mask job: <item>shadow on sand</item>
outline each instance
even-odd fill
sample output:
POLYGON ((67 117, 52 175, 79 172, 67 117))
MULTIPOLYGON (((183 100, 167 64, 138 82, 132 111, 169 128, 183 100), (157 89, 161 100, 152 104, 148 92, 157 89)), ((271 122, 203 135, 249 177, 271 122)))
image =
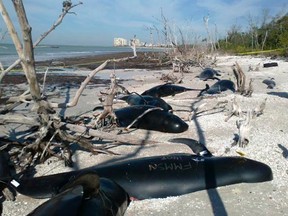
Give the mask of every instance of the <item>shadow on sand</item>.
POLYGON ((271 95, 280 97, 288 99, 288 93, 286 92, 267 92, 268 95, 271 95))
MULTIPOLYGON (((217 190, 218 189, 211 189, 207 190, 207 194, 208 194, 213 212, 214 215, 217 216, 226 216, 228 215, 223 202, 217 190)), ((204 131, 203 131, 199 121, 198 120, 198 116, 195 115, 192 119, 195 125, 197 131, 198 139, 199 137, 199 142, 205 145, 206 145, 206 140, 205 136, 204 131)), ((215 176, 215 172, 213 168, 214 167, 208 168, 204 171, 209 170, 209 172, 206 172, 205 175, 205 179, 216 179, 215 176)), ((191 104, 191 111, 196 110, 196 104, 202 100, 200 97, 199 99, 191 104)), ((215 185, 217 185, 216 183, 215 181, 215 185)))

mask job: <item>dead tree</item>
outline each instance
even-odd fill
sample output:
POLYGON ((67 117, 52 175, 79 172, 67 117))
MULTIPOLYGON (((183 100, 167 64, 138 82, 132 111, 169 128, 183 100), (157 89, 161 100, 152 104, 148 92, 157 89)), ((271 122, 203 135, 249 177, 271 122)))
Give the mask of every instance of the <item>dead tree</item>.
POLYGON ((203 20, 205 25, 206 33, 207 31, 208 41, 206 42, 210 43, 211 53, 213 53, 216 49, 215 45, 211 36, 208 25, 210 24, 208 24, 209 22, 209 15, 204 17, 203 16, 203 20))
POLYGON ((246 147, 250 141, 249 135, 250 135, 251 124, 250 126, 252 115, 252 111, 248 111, 244 119, 238 120, 236 122, 237 127, 239 131, 239 136, 238 143, 239 147, 246 147))
MULTIPOLYGON (((71 9, 77 6, 82 4, 82 2, 77 3, 79 4, 73 4, 67 3, 63 4, 63 8, 62 12, 59 16, 56 22, 51 26, 49 30, 43 33, 36 41, 33 45, 33 49, 34 48, 40 44, 47 36, 61 24, 65 16, 70 13, 71 9)), ((2 71, 2 72, 0 75, 0 83, 5 75, 21 62, 21 59, 19 58, 12 64, 9 67, 2 71)), ((68 1, 65 1, 62 3, 66 2, 68 1)), ((3 6, 3 7, 5 6, 1 3, 3 6)), ((7 15, 7 12, 6 13, 7 15)), ((4 15, 5 17, 5 14, 4 15)))
POLYGON ((245 89, 245 83, 246 77, 243 71, 238 63, 236 62, 232 69, 233 69, 233 72, 236 78, 237 84, 237 90, 240 94, 244 93, 245 89))
POLYGON ((174 84, 177 84, 182 83, 183 78, 183 74, 182 73, 179 77, 174 74, 173 70, 167 74, 162 74, 161 78, 159 79, 165 82, 169 82, 170 84, 170 82, 174 84))
POLYGON ((183 77, 184 65, 182 61, 176 57, 175 57, 173 62, 172 63, 172 71, 167 74, 162 74, 161 78, 159 78, 165 82, 171 82, 175 84, 180 83, 182 83, 183 77), (179 72, 180 74, 180 76, 175 75, 175 72, 179 72))
POLYGON ((232 68, 234 74, 236 78, 237 86, 237 92, 244 96, 246 96, 251 97, 254 89, 253 88, 253 79, 250 79, 249 85, 247 90, 245 86, 246 84, 246 76, 239 64, 236 62, 234 66, 232 68))
MULTIPOLYGON (((64 103, 56 103, 49 101, 47 97, 42 97, 41 89, 36 78, 36 73, 34 57, 34 47, 32 43, 31 28, 29 25, 22 0, 13 0, 13 4, 18 17, 18 21, 21 27, 21 33, 23 36, 23 43, 20 39, 2 1, 0 1, 0 10, 10 35, 16 48, 20 62, 28 82, 29 88, 24 94, 18 97, 12 107, 6 109, 5 113, 0 114, 0 123, 4 124, 11 123, 25 124, 28 126, 34 126, 28 129, 28 135, 23 136, 25 143, 19 143, 17 148, 12 151, 16 156, 18 168, 22 170, 34 163, 38 161, 42 162, 51 156, 54 156, 64 160, 66 164, 71 164, 71 157, 70 144, 74 142, 78 143, 82 147, 90 151, 94 154, 101 153, 113 153, 105 149, 93 146, 89 140, 78 134, 71 133, 67 129, 65 120, 55 114, 54 108, 72 107, 76 106, 81 95, 86 86, 96 73, 100 71, 110 62, 124 61, 137 57, 136 51, 134 42, 133 49, 135 55, 126 58, 107 60, 89 74, 78 89, 75 96, 71 101, 64 103), (10 115, 9 111, 18 105, 29 100, 33 105, 32 111, 37 115, 26 116, 19 114, 10 115), (61 152, 56 152, 56 149, 62 148, 61 152)), ((6 145, 0 147, 3 150, 11 149, 11 143, 8 138, 6 145)), ((66 13, 74 6, 70 4, 63 6, 63 13, 66 13)), ((103 132, 96 135, 103 138, 103 132)), ((117 138, 109 136, 113 139, 117 140, 117 138)), ((125 140, 129 142, 129 136, 125 140)), ((105 138, 110 137, 104 134, 105 138)))
POLYGON ((234 143, 233 141, 232 146, 239 144, 238 145, 243 148, 247 146, 250 141, 249 139, 249 135, 251 127, 251 121, 257 117, 263 114, 266 104, 267 98, 265 98, 263 102, 257 107, 249 110, 247 111, 242 110, 236 101, 235 97, 232 105, 232 109, 225 120, 226 121, 232 117, 233 115, 238 116, 241 118, 237 120, 236 119, 236 124, 238 131, 238 137, 234 138, 234 143))
POLYGON ((226 122, 233 116, 241 117, 242 113, 242 111, 237 101, 236 102, 236 97, 234 97, 232 104, 231 109, 227 115, 226 119, 225 117, 225 122, 226 122))
POLYGON ((265 98, 263 102, 259 105, 260 106, 255 108, 255 110, 254 108, 252 113, 253 115, 252 117, 254 118, 259 116, 262 115, 266 106, 266 104, 267 98, 265 98))
POLYGON ((109 77, 111 78, 111 82, 110 87, 107 92, 101 92, 102 95, 103 96, 99 98, 104 108, 104 111, 99 115, 95 121, 95 125, 100 121, 108 117, 109 115, 112 119, 112 121, 115 121, 116 119, 115 112, 114 114, 113 107, 113 101, 118 90, 116 78, 115 73, 114 73, 109 77))
POLYGON ((250 78, 249 85, 248 84, 248 89, 246 89, 245 94, 244 96, 251 97, 254 90, 253 84, 254 80, 255 79, 250 78))

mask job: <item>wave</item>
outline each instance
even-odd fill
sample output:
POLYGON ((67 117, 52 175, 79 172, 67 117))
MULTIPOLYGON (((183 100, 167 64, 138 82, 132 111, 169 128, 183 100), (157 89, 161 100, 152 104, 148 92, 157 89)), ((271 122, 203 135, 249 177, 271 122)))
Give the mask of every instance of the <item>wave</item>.
MULTIPOLYGON (((109 46, 111 47, 95 46, 79 46, 59 45, 41 45, 37 46, 34 53, 36 61, 57 60, 57 59, 73 57, 77 57, 93 55, 98 55, 114 53, 127 52, 132 52, 131 47, 115 47, 109 46)), ((18 59, 17 53, 13 44, 0 44, 0 50, 1 62, 5 67, 8 66, 18 59), (1 49, 5 46, 6 48, 1 49)), ((139 48, 138 51, 142 51, 139 48)))

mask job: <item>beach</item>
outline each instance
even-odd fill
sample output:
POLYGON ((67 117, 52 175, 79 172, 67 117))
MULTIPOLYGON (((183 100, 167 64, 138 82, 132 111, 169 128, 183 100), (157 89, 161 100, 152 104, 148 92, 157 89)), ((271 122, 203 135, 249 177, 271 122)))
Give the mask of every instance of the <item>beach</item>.
MULTIPOLYGON (((219 187, 215 189, 205 190, 173 197, 132 201, 124 216, 151 215, 157 216, 168 215, 181 215, 185 216, 196 215, 200 216, 215 215, 241 215, 245 216, 259 214, 263 216, 274 215, 288 215, 288 140, 287 112, 288 98, 288 62, 284 59, 273 59, 262 56, 239 56, 217 55, 214 69, 221 71, 221 79, 228 79, 236 81, 231 68, 235 61, 239 63, 246 75, 247 81, 252 77, 254 90, 251 98, 227 91, 212 97, 197 97, 197 92, 185 92, 178 95, 162 98, 173 107, 174 113, 188 123, 189 129, 183 133, 173 134, 138 129, 129 131, 129 135, 133 135, 139 139, 147 139, 147 145, 133 145, 115 144, 111 150, 119 155, 95 155, 78 148, 73 157, 75 164, 73 168, 65 167, 62 161, 52 158, 36 167, 36 176, 40 176, 81 169, 95 165, 128 159, 177 153, 193 153, 188 146, 181 144, 169 143, 169 139, 176 138, 190 138, 201 141, 216 156, 238 156, 241 151, 245 157, 262 162, 270 166, 273 172, 273 181, 249 184, 245 183, 219 187), (228 111, 235 96, 242 110, 247 111, 257 107, 267 98, 264 113, 251 121, 250 140, 247 147, 231 146, 234 138, 238 131, 236 124, 238 117, 234 116, 226 121, 228 111), (269 78, 273 78, 277 84, 274 89, 269 89, 262 81, 269 78), (191 119, 191 113, 195 107, 202 107, 203 114, 191 119), (278 62, 278 67, 264 68, 263 64, 269 62, 278 62), (149 144, 149 139, 164 143, 156 145, 149 144), (248 70, 259 66, 259 70, 248 70), (225 104, 219 108, 217 104, 225 104)), ((172 70, 171 65, 162 66, 155 62, 145 63, 146 56, 144 52, 139 54, 140 58, 115 64, 111 63, 104 70, 100 71, 88 85, 84 91, 76 107, 64 109, 57 109, 58 113, 64 116, 79 115, 85 113, 91 114, 93 108, 102 105, 98 99, 99 93, 109 87, 110 74, 114 72, 120 83, 131 92, 136 92, 140 93, 152 87, 164 83, 160 78, 172 70)), ((132 56, 132 52, 124 52, 117 55, 113 54, 79 57, 60 58, 55 61, 47 78, 48 91, 56 88, 60 93, 60 97, 51 99, 56 102, 69 101, 75 94, 81 83, 91 71, 106 59, 132 56)), ((42 199, 33 199, 19 194, 14 202, 6 200, 3 204, 3 216, 26 215, 46 200, 42 199)), ((22 92, 26 89, 25 78, 20 72, 13 73, 3 79, 2 86, 8 93, 3 91, 4 96, 8 96, 16 92, 22 92)), ((194 66, 184 76, 181 86, 197 88, 203 88, 207 82, 211 86, 215 80, 204 82, 195 77, 203 70, 194 66)), ((47 61, 37 62, 39 80, 43 74, 51 62, 47 61)), ((2 136, 12 130, 13 126, 3 125, 1 129, 2 136)), ((114 107, 115 109, 127 106, 123 101, 115 100, 114 107)), ((28 114, 30 107, 22 105, 15 109, 28 114)), ((103 145, 96 142, 95 145, 103 145)))

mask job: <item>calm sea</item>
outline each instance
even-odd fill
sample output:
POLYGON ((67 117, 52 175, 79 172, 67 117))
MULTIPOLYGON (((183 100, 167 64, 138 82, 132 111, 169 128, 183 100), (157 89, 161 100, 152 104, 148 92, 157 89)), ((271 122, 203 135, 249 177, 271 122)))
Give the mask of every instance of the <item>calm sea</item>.
MULTIPOLYGON (((36 61, 50 60, 68 57, 73 57, 93 55, 98 55, 115 53, 124 52, 131 52, 132 55, 132 49, 129 47, 117 47, 87 46, 81 46, 59 45, 55 46, 47 45, 40 45, 35 48, 34 54, 36 61)), ((13 44, 0 44, 0 61, 4 67, 8 66, 16 60, 18 59, 17 53, 13 44)), ((142 51, 144 50, 148 51, 148 48, 140 48, 136 51, 142 51)))

